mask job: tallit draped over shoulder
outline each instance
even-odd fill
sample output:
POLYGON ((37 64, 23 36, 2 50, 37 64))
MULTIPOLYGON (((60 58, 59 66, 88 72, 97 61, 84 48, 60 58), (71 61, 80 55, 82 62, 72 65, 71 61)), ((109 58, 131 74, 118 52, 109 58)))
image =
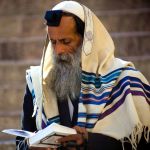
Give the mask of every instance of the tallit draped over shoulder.
POLYGON ((135 150, 141 137, 143 131, 144 132, 146 140, 150 142, 149 136, 150 134, 150 87, 148 82, 145 78, 139 71, 135 69, 134 65, 130 62, 124 61, 120 59, 114 57, 114 45, 112 40, 110 36, 98 18, 87 8, 83 5, 85 16, 85 25, 86 23, 85 32, 82 53, 82 78, 80 99, 79 108, 78 121, 78 125, 82 127, 86 127, 88 131, 96 133, 104 134, 110 136, 123 142, 126 138, 131 144, 135 150), (92 49, 87 49, 90 47, 92 49))
MULTIPOLYGON (((124 141, 127 137, 135 150, 141 136, 142 132, 144 132, 146 141, 149 141, 150 125, 150 87, 148 82, 145 78, 139 71, 135 69, 134 65, 130 62, 124 61, 115 57, 114 54, 115 47, 111 37, 101 22, 93 12, 85 6, 77 2, 71 1, 63 1, 55 6, 52 10, 60 10, 74 14, 80 18, 81 20, 85 22, 85 27, 81 58, 82 76, 81 88, 80 97, 78 117, 78 125, 86 128, 90 132, 97 133, 101 133, 112 137, 119 140, 124 141)), ((53 67, 52 50, 51 42, 47 40, 46 45, 44 50, 43 57, 41 63, 41 67, 42 83, 41 81, 43 100, 42 98, 43 109, 45 113, 46 118, 52 118, 59 117, 55 93, 48 90, 48 77, 52 67, 53 67)))

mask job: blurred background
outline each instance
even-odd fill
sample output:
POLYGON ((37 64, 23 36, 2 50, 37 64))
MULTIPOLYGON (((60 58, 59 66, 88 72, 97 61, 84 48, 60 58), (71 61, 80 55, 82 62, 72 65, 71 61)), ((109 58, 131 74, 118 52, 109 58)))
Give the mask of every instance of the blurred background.
MULTIPOLYGON (((44 40, 46 36, 46 32, 43 18, 45 11, 51 8, 61 0, 0 0, 0 130, 8 128, 15 128, 19 129, 21 124, 20 117, 22 107, 25 85, 25 71, 29 66, 34 65, 39 65, 42 54, 42 50, 44 45, 44 40)), ((150 0, 76 0, 89 7, 100 19, 111 35, 114 41, 116 48, 115 55, 124 59, 134 62, 136 68, 140 70, 146 77, 149 82, 150 78, 150 0)), ((7 135, 0 133, 0 150, 14 150, 15 148, 14 136, 7 135)))

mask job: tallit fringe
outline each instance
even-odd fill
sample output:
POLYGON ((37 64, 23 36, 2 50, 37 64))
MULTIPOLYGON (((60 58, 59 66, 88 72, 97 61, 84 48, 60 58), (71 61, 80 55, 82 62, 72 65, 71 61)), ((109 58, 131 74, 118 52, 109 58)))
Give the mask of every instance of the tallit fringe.
POLYGON ((142 133, 144 133, 144 137, 147 142, 149 142, 150 140, 150 127, 143 126, 140 122, 134 129, 130 136, 126 137, 122 139, 121 139, 123 150, 125 150, 124 146, 125 142, 127 142, 131 144, 132 146, 132 150, 137 150, 137 146, 140 141, 141 137, 142 137, 142 133))
POLYGON ((150 142, 150 126, 146 127, 144 127, 144 137, 147 143, 150 142))
POLYGON ((36 114, 37 110, 37 104, 35 103, 33 112, 32 116, 33 118, 36 114))
POLYGON ((24 150, 28 150, 29 148, 27 142, 27 140, 26 139, 22 140, 21 141, 19 140, 15 140, 19 142, 19 143, 16 148, 16 150, 20 150, 20 149, 24 150))

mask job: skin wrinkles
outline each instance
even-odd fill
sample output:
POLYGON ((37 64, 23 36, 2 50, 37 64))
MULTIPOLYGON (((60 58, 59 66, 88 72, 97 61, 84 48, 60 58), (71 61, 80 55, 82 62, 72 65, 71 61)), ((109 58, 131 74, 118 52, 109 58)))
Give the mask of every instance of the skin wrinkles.
POLYGON ((48 29, 48 35, 50 40, 51 40, 54 50, 58 55, 64 53, 72 53, 76 52, 77 48, 81 45, 82 41, 82 37, 77 33, 74 18, 70 16, 63 16, 61 19, 60 25, 56 27, 52 26, 49 26, 48 29))

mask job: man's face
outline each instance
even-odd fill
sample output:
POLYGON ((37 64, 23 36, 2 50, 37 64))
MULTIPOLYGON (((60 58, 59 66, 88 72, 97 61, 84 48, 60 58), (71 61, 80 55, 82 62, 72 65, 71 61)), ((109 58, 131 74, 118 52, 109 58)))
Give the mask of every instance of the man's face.
POLYGON ((76 29, 75 20, 70 16, 63 16, 61 19, 60 25, 56 27, 53 26, 49 26, 48 29, 48 34, 49 38, 51 41, 54 51, 56 54, 57 55, 66 54, 71 53, 71 54, 75 53, 79 46, 81 45, 82 41, 82 37, 77 33, 76 29))
POLYGON ((54 90, 56 94, 56 96, 60 99, 67 99, 68 96, 72 99, 79 97, 81 85, 81 69, 80 65, 81 59, 81 51, 82 39, 80 35, 76 32, 76 28, 74 19, 71 17, 65 16, 63 17, 62 17, 60 25, 57 27, 48 27, 48 31, 49 39, 51 40, 54 51, 53 54, 53 63, 54 61, 53 67, 49 75, 49 84, 50 88, 54 90))

